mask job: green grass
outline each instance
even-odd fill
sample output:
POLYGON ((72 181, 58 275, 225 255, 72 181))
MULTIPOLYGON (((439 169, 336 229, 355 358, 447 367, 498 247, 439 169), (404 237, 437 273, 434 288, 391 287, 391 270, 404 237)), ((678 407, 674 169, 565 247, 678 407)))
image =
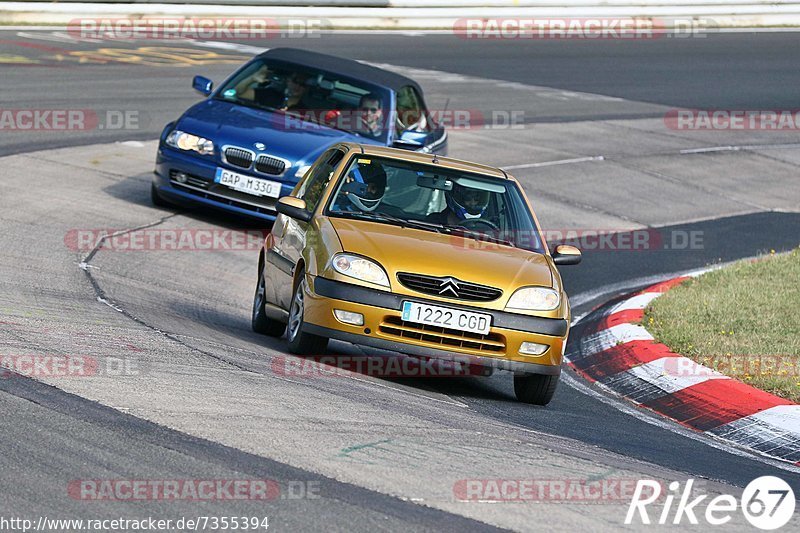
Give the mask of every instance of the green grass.
POLYGON ((654 337, 677 353, 769 392, 800 403, 800 248, 786 254, 766 256, 757 260, 742 261, 722 269, 710 272, 674 288, 652 302, 645 312, 644 325, 654 337))

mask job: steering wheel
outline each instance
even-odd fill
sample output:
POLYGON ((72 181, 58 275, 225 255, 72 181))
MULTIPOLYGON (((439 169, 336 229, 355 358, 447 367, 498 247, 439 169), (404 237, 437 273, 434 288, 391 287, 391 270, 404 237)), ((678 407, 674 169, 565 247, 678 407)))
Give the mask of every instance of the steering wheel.
POLYGON ((478 230, 481 225, 485 226, 495 231, 500 231, 499 226, 488 220, 479 218, 474 219, 465 219, 458 225, 470 230, 478 230))

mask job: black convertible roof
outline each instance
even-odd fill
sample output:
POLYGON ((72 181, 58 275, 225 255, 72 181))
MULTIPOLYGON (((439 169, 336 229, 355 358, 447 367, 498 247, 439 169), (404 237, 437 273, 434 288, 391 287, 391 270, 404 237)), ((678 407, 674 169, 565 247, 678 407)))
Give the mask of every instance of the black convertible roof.
POLYGON ((382 69, 361 63, 353 60, 295 48, 274 48, 260 54, 260 58, 296 64, 302 66, 325 71, 364 81, 379 86, 385 87, 396 91, 405 86, 410 85, 417 89, 422 94, 420 86, 414 81, 404 76, 382 69))

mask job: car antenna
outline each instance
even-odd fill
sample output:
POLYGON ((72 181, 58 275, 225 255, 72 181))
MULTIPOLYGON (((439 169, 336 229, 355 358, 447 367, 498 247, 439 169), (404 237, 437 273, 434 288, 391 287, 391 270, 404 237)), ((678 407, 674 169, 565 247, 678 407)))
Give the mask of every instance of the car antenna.
MULTIPOLYGON (((447 116, 445 114, 449 105, 449 102, 450 98, 448 97, 445 103, 445 105, 443 111, 443 116, 447 116)), ((435 152, 433 155, 432 164, 437 164, 439 163, 438 156, 435 152)))

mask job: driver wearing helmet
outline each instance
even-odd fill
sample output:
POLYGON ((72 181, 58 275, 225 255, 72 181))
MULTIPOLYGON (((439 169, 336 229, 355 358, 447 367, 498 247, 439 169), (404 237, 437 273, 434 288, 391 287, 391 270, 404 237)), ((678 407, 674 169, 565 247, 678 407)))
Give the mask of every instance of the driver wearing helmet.
POLYGON ((479 219, 485 212, 488 206, 490 198, 490 191, 465 187, 454 182, 452 191, 446 191, 445 196, 447 208, 440 212, 430 214, 427 218, 428 221, 445 225, 461 225, 464 221, 472 219, 479 219))
POLYGON ((380 164, 372 162, 367 164, 359 163, 349 172, 334 204, 334 209, 338 211, 351 212, 371 212, 375 211, 383 199, 385 192, 387 179, 386 172, 380 164))

